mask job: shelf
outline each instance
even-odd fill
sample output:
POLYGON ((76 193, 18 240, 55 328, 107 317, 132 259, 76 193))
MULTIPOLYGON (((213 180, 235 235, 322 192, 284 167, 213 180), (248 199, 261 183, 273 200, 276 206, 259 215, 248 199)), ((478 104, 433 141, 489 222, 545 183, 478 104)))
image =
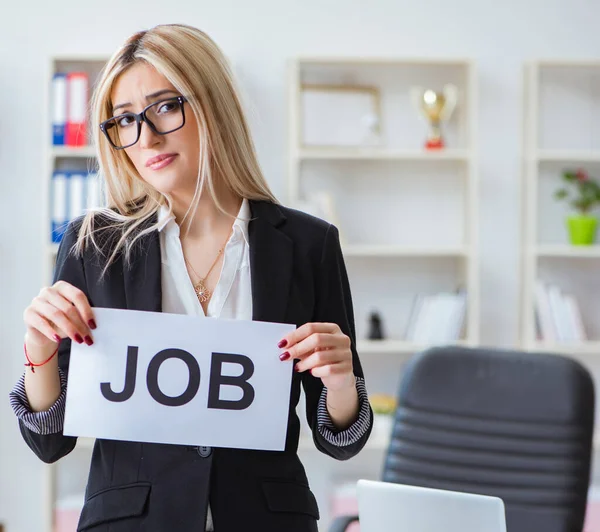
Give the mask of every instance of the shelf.
POLYGON ((91 158, 96 157, 96 149, 92 146, 73 147, 67 146, 51 146, 51 153, 52 157, 57 158, 61 157, 64 158, 70 157, 79 158, 91 158))
MULTIPOLYGON (((414 344, 411 342, 400 340, 357 340, 357 349, 359 355, 372 354, 411 354, 422 351, 432 346, 414 344)), ((466 346, 469 342, 462 340, 450 342, 451 345, 461 345, 466 346)))
POLYGON ((410 161, 468 161, 470 155, 468 150, 454 149, 446 149, 438 151, 414 150, 399 150, 374 147, 360 147, 338 148, 334 147, 328 148, 325 147, 321 148, 303 148, 298 151, 297 156, 298 160, 387 160, 410 161))
POLYGON ((543 352, 552 354, 553 353, 565 355, 590 355, 597 356, 600 361, 600 341, 592 341, 572 343, 552 343, 539 341, 534 343, 532 347, 528 349, 530 351, 543 352))
POLYGON ((583 67, 588 68, 600 68, 600 61, 593 59, 580 59, 576 58, 562 59, 553 59, 542 59, 537 61, 537 64, 541 67, 556 67, 560 68, 569 67, 579 68, 583 67))
POLYGON ((472 64, 472 59, 466 57, 462 59, 458 58, 407 57, 402 58, 377 56, 369 57, 365 56, 359 57, 329 56, 299 56, 296 61, 301 65, 317 65, 336 66, 340 65, 363 66, 375 65, 386 66, 438 66, 442 67, 451 66, 464 67, 472 64))
POLYGON ((537 161, 542 162, 577 163, 589 163, 600 162, 600 150, 540 150, 537 154, 537 161))
POLYGON ((582 246, 574 246, 566 244, 559 244, 555 245, 542 245, 537 247, 535 254, 539 257, 545 257, 549 258, 553 257, 560 258, 600 258, 600 245, 582 246))
POLYGON ((464 257, 468 256, 468 248, 462 247, 440 248, 414 248, 403 246, 375 245, 342 245, 343 253, 345 257, 464 257))

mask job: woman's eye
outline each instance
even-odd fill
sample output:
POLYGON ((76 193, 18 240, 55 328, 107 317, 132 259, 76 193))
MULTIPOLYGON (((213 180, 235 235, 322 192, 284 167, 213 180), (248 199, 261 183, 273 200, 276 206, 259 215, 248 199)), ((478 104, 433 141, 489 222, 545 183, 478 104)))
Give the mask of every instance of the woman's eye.
POLYGON ((172 102, 167 103, 163 104, 159 107, 158 113, 165 113, 173 110, 176 106, 177 105, 172 102))
POLYGON ((134 120, 132 116, 123 116, 119 121, 118 123, 120 127, 125 127, 131 124, 134 120))

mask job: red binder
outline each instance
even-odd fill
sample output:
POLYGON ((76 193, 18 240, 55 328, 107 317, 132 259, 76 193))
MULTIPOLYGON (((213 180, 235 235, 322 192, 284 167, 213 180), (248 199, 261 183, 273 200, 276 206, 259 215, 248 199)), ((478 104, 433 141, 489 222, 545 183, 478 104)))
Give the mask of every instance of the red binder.
POLYGON ((84 146, 88 144, 87 139, 87 116, 89 81, 89 75, 85 72, 72 72, 67 74, 67 118, 65 136, 65 144, 69 146, 84 146))

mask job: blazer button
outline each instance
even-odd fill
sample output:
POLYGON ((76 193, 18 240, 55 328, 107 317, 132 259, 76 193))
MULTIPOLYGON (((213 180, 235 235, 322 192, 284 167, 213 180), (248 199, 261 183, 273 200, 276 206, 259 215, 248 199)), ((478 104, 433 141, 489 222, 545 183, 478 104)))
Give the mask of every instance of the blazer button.
POLYGON ((205 458, 209 457, 212 453, 212 448, 208 446, 201 446, 197 447, 197 449, 198 454, 203 458, 205 458))

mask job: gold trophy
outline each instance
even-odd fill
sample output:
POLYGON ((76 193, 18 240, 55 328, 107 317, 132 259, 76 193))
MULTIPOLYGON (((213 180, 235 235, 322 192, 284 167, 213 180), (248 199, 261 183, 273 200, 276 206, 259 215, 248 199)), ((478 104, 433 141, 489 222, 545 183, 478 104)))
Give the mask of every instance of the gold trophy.
POLYGON ((445 84, 441 92, 437 92, 431 89, 424 89, 420 87, 413 87, 411 90, 411 98, 415 107, 417 107, 429 122, 430 130, 425 143, 425 148, 432 150, 444 148, 445 144, 441 131, 441 126, 442 122, 449 120, 456 106, 458 97, 458 91, 457 87, 451 84, 445 84))

